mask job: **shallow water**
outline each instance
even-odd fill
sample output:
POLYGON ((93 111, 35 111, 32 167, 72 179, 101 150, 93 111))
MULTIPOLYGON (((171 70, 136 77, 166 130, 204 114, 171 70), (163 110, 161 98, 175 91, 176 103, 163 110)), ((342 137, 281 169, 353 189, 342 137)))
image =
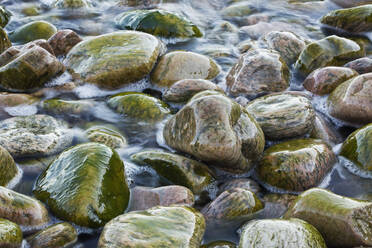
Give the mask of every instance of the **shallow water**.
MULTIPOLYGON (((93 122, 109 123, 114 125, 122 131, 128 139, 129 147, 118 151, 126 166, 126 172, 131 186, 137 185, 157 187, 161 185, 159 178, 152 169, 145 167, 139 167, 129 161, 130 155, 145 148, 161 147, 168 150, 161 136, 162 125, 152 127, 145 123, 138 123, 127 119, 109 109, 105 103, 106 97, 115 93, 127 91, 148 92, 157 97, 164 90, 154 87, 146 78, 138 82, 127 86, 119 90, 113 91, 105 91, 91 85, 83 85, 78 87, 71 92, 61 93, 53 90, 49 91, 45 98, 60 97, 66 99, 93 99, 96 104, 91 111, 80 116, 56 116, 66 120, 70 123, 75 135, 74 144, 84 142, 82 131, 86 123, 93 122)), ((205 37, 186 41, 174 40, 163 40, 167 45, 168 52, 174 50, 187 50, 210 55, 219 63, 223 71, 215 81, 220 87, 225 88, 225 76, 232 64, 236 62, 239 55, 237 47, 238 43, 250 37, 243 32, 238 35, 232 33, 222 33, 217 29, 224 20, 219 11, 231 1, 225 0, 178 0, 164 1, 158 7, 185 15, 201 28, 205 37)), ((91 9, 70 11, 47 8, 49 0, 32 1, 10 0, 4 0, 0 3, 6 6, 13 14, 11 21, 6 28, 7 32, 33 20, 45 20, 51 22, 59 29, 71 29, 84 37, 94 36, 115 31, 114 21, 115 15, 132 8, 118 5, 116 0, 97 0, 91 9), (22 14, 22 9, 34 5, 38 7, 41 14, 33 17, 27 17, 22 14)), ((318 20, 324 14, 339 7, 329 1, 298 4, 290 4, 285 0, 257 0, 252 2, 256 9, 257 13, 276 21, 287 23, 289 29, 308 39, 319 39, 325 37, 321 30, 318 20)), ((372 194, 372 181, 371 176, 362 175, 363 178, 352 173, 359 173, 351 168, 346 160, 340 159, 338 163, 324 180, 320 186, 331 190, 337 194, 365 199, 372 194)), ((22 193, 32 195, 32 188, 35 181, 42 168, 38 167, 26 168, 21 165, 23 161, 17 161, 24 170, 21 181, 14 189, 22 193)), ((219 229, 211 226, 207 231, 204 241, 211 241, 217 239, 225 239, 237 242, 236 223, 219 229)), ((100 229, 94 231, 78 227, 79 233, 79 243, 74 247, 96 247, 100 229)), ((0 119, 4 119, 10 116, 27 115, 44 112, 34 104, 33 106, 14 107, 5 109, 5 113, 0 112, 0 119)), ((331 118, 330 120, 344 138, 356 128, 331 118)), ((290 90, 299 90, 303 92, 302 79, 291 70, 291 83, 290 90)), ((324 107, 325 97, 313 97, 313 105, 317 111, 327 114, 324 107)), ((61 85, 72 79, 67 72, 52 81, 50 85, 61 85)), ((217 171, 221 182, 237 176, 217 171)), ((238 28, 249 20, 229 19, 238 28)), ((248 173, 238 177, 249 177, 248 173)), ((175 110, 181 106, 173 105, 175 110)))

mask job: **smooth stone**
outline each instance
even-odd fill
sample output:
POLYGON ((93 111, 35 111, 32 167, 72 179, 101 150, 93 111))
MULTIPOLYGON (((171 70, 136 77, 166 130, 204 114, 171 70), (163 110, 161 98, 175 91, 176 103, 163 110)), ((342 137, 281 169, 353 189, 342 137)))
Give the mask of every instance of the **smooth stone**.
POLYGON ((310 133, 313 127, 313 122, 315 118, 315 113, 310 100, 306 97, 296 93, 288 92, 278 93, 272 94, 255 99, 247 104, 246 109, 255 119, 263 130, 266 139, 273 140, 279 139, 292 138, 306 135, 306 134, 310 133))
POLYGON ((38 98, 28 94, 17 94, 5 92, 0 92, 0 106, 7 107, 11 107, 21 105, 27 105, 32 104, 38 101, 38 98))
POLYGON ((66 65, 75 77, 87 82, 96 84, 102 88, 115 89, 119 88, 127 84, 135 82, 143 78, 150 73, 163 49, 162 43, 155 37, 149 34, 133 31, 120 31, 118 32, 110 33, 87 39, 79 43, 70 50, 66 57, 65 62, 66 65))
POLYGON ((199 79, 186 79, 175 82, 164 94, 162 98, 166 101, 179 103, 186 102, 190 99, 196 94, 202 91, 207 90, 211 90, 223 92, 223 90, 215 84, 207 80, 199 79))
POLYGON ((328 66, 341 66, 348 62, 353 60, 364 56, 363 52, 360 46, 355 42, 351 40, 333 35, 320 40, 311 43, 307 45, 300 55, 295 65, 295 69, 301 73, 302 75, 306 76, 316 69, 328 66))
POLYGON ((0 54, 4 52, 6 50, 12 46, 12 44, 7 34, 4 29, 0 28, 0 54))
MULTIPOLYGON (((208 35, 208 40, 224 44, 230 43, 233 44, 237 44, 239 41, 239 29, 233 23, 226 21, 222 21, 215 26, 208 35)), ((226 46, 222 45, 221 45, 221 50, 226 46)), ((208 47, 212 45, 208 44, 208 47)))
POLYGON ((48 22, 44 21, 35 21, 26 24, 18 28, 14 31, 10 33, 9 32, 9 37, 12 42, 24 44, 32 41, 40 39, 44 39, 47 40, 57 32, 57 28, 52 24, 48 22))
POLYGON ((0 247, 9 248, 21 248, 22 246, 22 233, 21 229, 17 224, 12 222, 5 219, 0 219, 0 247))
POLYGON ((58 120, 50 116, 44 115, 32 115, 30 116, 20 116, 6 119, 0 122, 0 145, 4 147, 13 157, 42 156, 46 156, 61 152, 64 149, 72 143, 73 135, 68 128, 67 124, 63 120, 58 120))
POLYGON ((217 166, 224 170, 233 172, 242 173, 248 171, 261 154, 264 147, 264 135, 259 125, 242 106, 218 92, 212 91, 204 91, 197 94, 175 115, 170 118, 165 125, 163 132, 164 139, 169 146, 176 150, 190 154, 199 159, 217 166))
POLYGON ((342 142, 344 140, 332 124, 322 115, 318 113, 316 113, 316 115, 315 119, 313 123, 313 128, 310 134, 310 138, 319 139, 323 140, 326 143, 331 146, 333 146, 342 142))
POLYGON ((202 245, 200 248, 235 248, 237 247, 235 243, 228 241, 214 241, 212 242, 211 242, 207 244, 202 245))
POLYGON ((22 7, 21 13, 26 16, 28 17, 33 16, 37 16, 41 14, 41 8, 39 6, 35 5, 28 5, 23 8, 22 7))
POLYGON ((19 173, 19 169, 18 169, 14 160, 7 150, 1 146, 0 147, 0 186, 7 186, 10 181, 19 173))
POLYGON ((372 0, 331 0, 331 1, 344 8, 356 7, 357 6, 361 5, 372 4, 372 0))
POLYGON ((47 204, 51 210, 58 218, 69 221, 81 226, 96 228, 105 225, 108 221, 124 212, 128 205, 130 193, 128 187, 124 170, 124 164, 117 152, 103 144, 93 143, 85 143, 73 147, 66 150, 59 155, 38 178, 34 187, 33 192, 36 197, 47 204), (72 194, 67 192, 75 192, 72 194))
POLYGON ((352 69, 356 71, 360 74, 364 74, 372 72, 372 59, 367 57, 363 57, 365 58, 360 58, 352 61, 344 65, 344 67, 347 67, 352 69))
POLYGON ((178 247, 199 248, 202 240, 205 229, 205 221, 202 214, 191 208, 179 206, 172 206, 170 207, 157 207, 144 211, 139 211, 131 212, 117 217, 110 221, 104 228, 99 240, 98 248, 127 247, 138 247, 155 248, 159 247, 168 248, 178 247))
POLYGON ((118 5, 121 6, 143 8, 155 7, 159 4, 162 3, 163 0, 119 0, 118 5))
POLYGON ((330 93, 342 83, 354 77, 360 75, 356 71, 348 68, 340 67, 335 67, 331 66, 329 67, 325 67, 317 69, 310 74, 304 81, 303 84, 304 88, 313 93, 317 95, 325 95, 330 93))
POLYGON ((258 178, 266 184, 283 190, 294 192, 303 191, 316 186, 320 183, 336 162, 337 159, 330 146, 320 140, 308 139, 299 139, 295 140, 287 141, 273 146, 265 150, 263 157, 256 169, 258 178))
POLYGON ((327 105, 328 113, 332 116, 343 121, 351 123, 360 124, 367 124, 372 122, 372 73, 368 73, 353 78, 346 81, 337 87, 329 96, 327 101, 327 105))
POLYGON ((203 55, 191 52, 178 51, 174 51, 166 54, 161 57, 159 61, 151 75, 151 80, 155 85, 163 87, 170 87, 176 82, 183 79, 203 79, 210 80, 215 78, 220 72, 219 66, 217 65, 215 61, 203 55))
POLYGON ((51 248, 49 247, 58 248, 62 248, 69 247, 77 242, 77 232, 73 226, 66 222, 55 224, 50 226, 27 238, 27 241, 31 248, 51 248))
POLYGON ((292 218, 288 220, 275 219, 255 220, 247 223, 242 229, 239 245, 238 248, 247 248, 245 247, 256 248, 281 247, 292 248, 326 248, 327 246, 323 238, 317 229, 305 221, 298 219, 292 218))
POLYGON ((3 28, 7 25, 11 18, 12 14, 11 12, 7 10, 4 6, 0 6, 0 26, 3 28))
POLYGON ((95 106, 95 102, 91 100, 66 100, 55 98, 57 99, 48 99, 42 102, 41 107, 48 113, 54 115, 71 115, 78 116, 84 114, 86 114, 93 110, 94 106, 95 106))
POLYGON ((236 18, 248 16, 256 12, 257 12, 257 10, 252 3, 243 1, 241 2, 234 3, 228 6, 221 10, 221 15, 225 18, 236 18))
POLYGON ((159 150, 150 150, 133 154, 131 157, 132 161, 138 164, 151 166, 157 173, 168 181, 174 184, 184 186, 190 189, 194 194, 199 194, 205 190, 207 186, 211 184, 214 180, 214 176, 213 174, 206 165, 195 160, 179 155, 159 150))
POLYGON ((265 205, 265 208, 260 216, 260 218, 268 219, 273 218, 280 218, 288 209, 293 202, 297 197, 298 195, 293 194, 269 193, 270 194, 266 194, 261 198, 265 205))
POLYGON ((315 188, 303 192, 291 206, 284 216, 284 218, 299 218, 306 221, 315 227, 322 235, 327 244, 328 247, 344 247, 367 246, 372 246, 372 230, 371 226, 372 216, 372 202, 362 201, 337 195, 327 190, 315 188))
POLYGON ((175 205, 188 206, 192 207, 194 204, 194 196, 192 192, 187 188, 182 186, 172 185, 170 186, 166 186, 155 188, 137 186, 133 188, 131 194, 132 196, 130 208, 130 211, 146 210, 153 207, 158 206, 168 206, 175 205))
POLYGON ((55 3, 54 1, 53 6, 58 8, 65 9, 75 9, 91 7, 93 5, 87 0, 55 0, 55 3))
POLYGON ((122 148, 126 147, 127 145, 127 141, 125 137, 118 131, 112 128, 104 126, 97 126, 97 125, 91 127, 85 131, 85 135, 86 134, 89 141, 104 144, 113 149, 122 148))
POLYGON ((289 70, 286 64, 279 55, 279 53, 265 49, 255 49, 241 55, 237 63, 230 70, 226 78, 226 85, 227 83, 229 93, 234 96, 238 96, 243 95, 249 97, 255 97, 259 95, 283 91, 289 87, 289 70))
POLYGON ((240 188, 248 190, 255 194, 257 194, 261 192, 261 188, 258 183, 251 179, 245 178, 241 178, 239 179, 233 179, 226 182, 219 186, 219 194, 227 190, 233 189, 236 188, 240 188))
POLYGON ((67 29, 63 30, 60 30, 51 37, 49 38, 48 42, 52 48, 54 52, 55 56, 59 56, 63 55, 63 56, 67 55, 70 50, 76 45, 82 41, 82 39, 78 34, 71 30, 67 29))

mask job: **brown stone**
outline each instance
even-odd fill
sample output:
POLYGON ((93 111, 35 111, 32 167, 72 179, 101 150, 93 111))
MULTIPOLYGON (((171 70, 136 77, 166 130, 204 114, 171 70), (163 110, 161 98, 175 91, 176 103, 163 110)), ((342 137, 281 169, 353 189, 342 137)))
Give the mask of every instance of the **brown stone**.
POLYGON ((61 30, 59 31, 51 37, 48 41, 54 52, 56 56, 65 55, 77 44, 82 41, 81 37, 78 34, 71 30, 65 29, 67 30, 61 30))

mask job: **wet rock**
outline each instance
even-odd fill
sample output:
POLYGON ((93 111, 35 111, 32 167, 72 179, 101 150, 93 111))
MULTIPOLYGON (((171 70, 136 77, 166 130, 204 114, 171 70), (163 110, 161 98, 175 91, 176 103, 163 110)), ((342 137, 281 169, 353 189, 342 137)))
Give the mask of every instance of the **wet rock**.
POLYGON ((236 248, 236 245, 233 243, 229 241, 216 241, 209 243, 201 246, 200 248, 236 248))
POLYGON ((57 99, 50 99, 43 101, 42 106, 43 109, 48 113, 58 115, 73 115, 77 116, 88 113, 89 112, 94 108, 95 104, 95 102, 91 100, 67 100, 59 99, 55 98, 57 99))
POLYGON ((37 16, 41 14, 41 8, 37 5, 28 5, 23 8, 22 7, 21 13, 26 16, 37 16))
POLYGON ((168 38, 183 38, 202 37, 202 34, 198 27, 189 20, 184 17, 172 12, 156 9, 152 9, 150 10, 136 10, 125 12, 116 17, 116 26, 121 29, 133 30, 140 31, 152 34, 158 36, 168 38))
POLYGON ((257 184, 254 180, 245 178, 240 178, 242 179, 233 179, 226 182, 219 187, 219 193, 221 193, 227 190, 233 189, 236 188, 240 188, 248 190, 256 194, 260 192, 261 192, 261 188, 258 183, 257 184))
POLYGON ((157 207, 144 211, 137 211, 128 213, 117 217, 109 222, 104 228, 99 240, 98 248, 115 247, 178 247, 199 248, 202 240, 205 228, 205 222, 202 214, 191 208, 178 206, 170 207, 157 207))
POLYGON ((183 156, 157 150, 151 150, 147 151, 141 152, 135 154, 131 156, 132 161, 141 165, 146 165, 150 166, 155 169, 157 173, 171 183, 184 186, 190 189, 194 194, 200 194, 209 185, 214 181, 213 173, 209 170, 207 166, 197 161, 187 158, 183 156))
POLYGON ((265 208, 260 216, 264 218, 264 219, 271 218, 279 218, 287 211, 289 207, 292 203, 297 197, 297 195, 293 194, 288 194, 268 193, 270 194, 265 194, 262 200, 265 204, 265 208))
POLYGON ((4 7, 5 6, 0 6, 0 26, 3 28, 7 25, 10 20, 10 19, 12 15, 13 14, 4 7))
POLYGON ((277 247, 298 248, 296 247, 309 248, 315 247, 320 248, 325 248, 327 247, 322 236, 321 235, 318 230, 308 223, 299 219, 292 218, 288 220, 275 219, 257 220, 249 222, 243 227, 241 237, 240 236, 239 248, 251 247, 254 248, 277 247))
POLYGON ((9 248, 20 248, 22 245, 22 232, 19 226, 16 224, 12 222, 5 219, 0 219, 0 247, 9 248))
POLYGON ((14 31, 10 33, 9 32, 9 37, 12 42, 24 44, 32 41, 40 39, 44 39, 47 40, 57 32, 57 28, 52 24, 48 22, 42 21, 35 21, 26 24, 18 28, 14 31))
POLYGON ((250 97, 256 97, 257 95, 283 91, 289 87, 289 69, 278 53, 264 49, 257 49, 255 50, 251 50, 241 55, 237 64, 234 65, 229 72, 226 78, 226 82, 230 94, 234 96, 244 95, 250 97))
POLYGON ((337 195, 324 189, 314 188, 302 193, 284 216, 286 218, 299 218, 306 221, 315 227, 322 235, 327 244, 328 247, 344 247, 367 246, 372 246, 372 240, 371 217, 372 206, 371 202, 362 201, 337 195))
POLYGON ((166 54, 160 58, 160 60, 151 75, 151 79, 153 83, 159 86, 165 87, 169 87, 179 80, 186 79, 213 79, 219 74, 220 70, 218 65, 211 59, 203 55, 191 52, 175 51, 166 54))
POLYGON ((156 98, 146 94, 134 92, 127 92, 123 93, 120 93, 113 96, 107 101, 108 106, 126 117, 141 121, 154 122, 160 121, 170 114, 170 110, 166 104, 160 100, 156 98))
POLYGON ((15 162, 12 157, 6 149, 1 146, 0 147, 0 185, 3 186, 7 186, 10 181, 19 173, 19 170, 16 165, 15 162))
POLYGON ((69 146, 72 142, 73 136, 67 128, 67 124, 63 121, 54 119, 53 117, 45 115, 32 115, 30 116, 20 116, 6 119, 0 122, 0 145, 4 147, 13 157, 36 156, 45 156, 57 153, 69 146))
POLYGON ((63 223, 59 223, 51 226, 27 238, 27 241, 31 248, 50 248, 48 247, 61 248, 68 247, 73 244, 77 241, 77 233, 75 229, 71 224, 65 222, 63 223))
POLYGON ((217 165, 224 170, 241 173, 250 169, 254 161, 256 161, 262 152, 264 147, 264 138, 262 130, 256 122, 242 106, 220 93, 211 91, 203 91, 194 96, 183 108, 166 123, 163 131, 163 135, 167 144, 174 149, 190 154, 199 159, 217 165))
POLYGON ((313 128, 310 134, 310 138, 319 139, 323 140, 323 141, 331 146, 333 146, 342 142, 343 140, 341 136, 329 121, 324 117, 321 114, 317 113, 313 124, 313 128))
POLYGON ((202 209, 201 211, 207 221, 230 220, 235 220, 250 217, 256 213, 264 208, 263 204, 254 193, 246 189, 240 188, 232 188, 234 189, 229 189, 220 194, 216 199, 202 209))
POLYGON ((258 177, 266 184, 283 190, 299 192, 317 186, 323 179, 337 161, 336 157, 330 146, 320 140, 308 139, 299 139, 285 142, 272 146, 265 151, 263 157, 256 169, 258 177))
POLYGON ((295 65, 295 67, 299 72, 305 76, 309 74, 313 71, 319 68, 329 66, 339 66, 343 65, 348 62, 363 56, 363 52, 360 47, 357 43, 351 40, 333 35, 320 40, 310 43, 302 52, 299 57, 295 65))
POLYGON ((344 66, 352 69, 356 71, 360 74, 363 74, 372 72, 372 59, 367 57, 365 57, 363 58, 357 59, 346 64, 344 66))
POLYGON ((356 7, 356 6, 368 4, 372 4, 372 0, 330 0, 333 2, 344 8, 356 7))
MULTIPOLYGON (((296 27, 294 23, 283 22, 279 21, 271 21, 271 22, 264 20, 268 17, 265 18, 259 17, 259 20, 257 20, 256 16, 253 21, 259 21, 252 25, 240 27, 240 33, 247 35, 252 39, 256 40, 265 35, 273 31, 293 32, 296 33, 296 27), (262 21, 260 20, 263 19, 262 21)), ((252 22, 252 20, 247 19, 246 22, 252 22)))
POLYGON ((344 9, 340 9, 332 11, 321 18, 321 23, 353 33, 367 32, 372 30, 372 23, 371 19, 372 15, 372 4, 367 4, 369 5, 364 5, 352 8, 344 9))
POLYGON ((231 18, 244 17, 254 13, 258 11, 257 10, 252 3, 248 2, 239 2, 232 4, 221 10, 221 13, 224 18, 231 18))
POLYGON ((0 55, 0 87, 9 91, 19 92, 32 91, 42 87, 52 78, 64 71, 64 67, 62 63, 55 59, 57 58, 36 43, 30 43, 22 47, 11 47, 0 55))
POLYGON ((25 94, 16 94, 5 92, 0 92, 0 106, 9 107, 25 104, 26 105, 34 103, 38 101, 38 98, 31 96, 33 95, 25 94))
POLYGON ((39 177, 36 182, 33 192, 37 198, 46 203, 54 214, 58 217, 64 220, 70 221, 78 225, 95 228, 102 226, 107 222, 125 211, 128 205, 130 193, 127 184, 124 172, 124 165, 118 154, 112 149, 102 144, 94 143, 85 143, 66 150, 57 157, 39 177), (74 192, 74 194, 66 194, 66 192, 74 192))
POLYGON ((157 206, 167 206, 176 205, 193 206, 194 202, 194 196, 192 192, 187 188, 182 186, 173 185, 171 186, 167 186, 156 188, 142 187, 138 186, 133 188, 131 193, 132 195, 130 210, 131 211, 145 210, 157 206))
POLYGON ((73 9, 90 7, 91 6, 91 2, 88 0, 56 0, 53 4, 53 6, 58 8, 65 9, 73 9))
POLYGON ((328 113, 332 116, 343 121, 358 124, 367 124, 372 122, 372 106, 371 102, 372 90, 372 73, 368 73, 353 78, 346 81, 340 85, 329 95, 327 103, 328 113))
POLYGON ((175 83, 164 93, 163 98, 166 101, 174 102, 179 103, 186 102, 196 94, 202 91, 207 90, 211 90, 223 92, 223 90, 215 84, 207 80, 197 79, 185 79, 179 81, 175 83))
POLYGON ((158 39, 151 35, 144 33, 132 31, 121 31, 98 36, 79 43, 71 49, 66 58, 65 63, 75 77, 80 78, 85 81, 96 84, 101 87, 105 88, 114 89, 122 87, 123 85, 137 81, 149 74, 156 62, 158 56, 163 48, 162 44, 158 39))
POLYGON ((71 30, 67 29, 65 30, 60 30, 55 34, 53 36, 49 38, 48 42, 52 48, 54 52, 55 56, 59 56, 63 55, 64 56, 76 45, 83 40, 81 38, 77 33, 71 30))
POLYGON ((351 69, 342 67, 335 67, 331 66, 329 67, 319 68, 314 71, 304 80, 303 85, 307 90, 315 94, 319 95, 323 95, 331 93, 338 86, 342 83, 349 79, 359 75, 357 72, 351 69))
POLYGON ((118 6, 123 6, 138 7, 143 8, 154 7, 158 4, 162 2, 162 0, 119 0, 118 6))
POLYGON ((247 104, 246 109, 257 121, 265 134, 265 138, 272 140, 290 138, 302 136, 312 131, 315 112, 310 101, 307 97, 294 93, 288 93, 283 93, 272 94, 255 99, 247 104))
MULTIPOLYGON (((239 30, 235 25, 230 22, 226 21, 221 21, 223 22, 219 23, 212 29, 210 35, 209 33, 207 39, 215 41, 219 43, 222 43, 221 48, 226 44, 230 44, 229 43, 233 44, 237 44, 239 41, 239 30)), ((212 44, 208 44, 209 47, 212 44)))
POLYGON ((103 126, 93 126, 86 130, 85 132, 87 136, 88 139, 92 142, 94 142, 104 144, 113 149, 122 148, 126 147, 127 145, 127 141, 125 137, 118 131, 109 127, 103 126))
POLYGON ((4 52, 6 50, 12 46, 11 41, 10 41, 8 36, 4 29, 0 28, 0 54, 4 52))
POLYGON ((1 203, 0 208, 0 218, 5 218, 22 226, 26 227, 35 228, 39 228, 47 224, 49 220, 48 211, 41 202, 35 199, 0 186, 0 199, 1 203))

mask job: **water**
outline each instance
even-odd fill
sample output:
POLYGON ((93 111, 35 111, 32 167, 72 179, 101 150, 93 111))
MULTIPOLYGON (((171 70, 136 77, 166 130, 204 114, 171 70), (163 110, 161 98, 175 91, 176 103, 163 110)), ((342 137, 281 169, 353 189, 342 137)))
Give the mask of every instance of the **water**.
MULTIPOLYGON (((168 52, 174 50, 184 50, 193 51, 211 56, 221 65, 222 73, 214 80, 221 88, 226 89, 225 76, 231 67, 239 58, 238 44, 247 39, 254 39, 264 32, 269 31, 262 28, 250 28, 248 33, 244 28, 239 33, 229 32, 221 32, 221 25, 226 28, 226 20, 231 21, 233 30, 245 25, 254 23, 258 20, 264 20, 276 24, 273 26, 267 25, 268 30, 277 28, 294 32, 308 40, 324 38, 318 19, 327 12, 338 7, 329 1, 294 4, 290 4, 285 0, 253 0, 249 1, 256 10, 251 16, 242 18, 224 19, 220 10, 233 0, 184 0, 172 1, 162 0, 159 8, 172 11, 186 16, 192 21, 199 26, 204 34, 203 38, 188 40, 162 39, 167 45, 168 52)), ((160 148, 172 151, 165 143, 162 136, 163 122, 154 127, 144 123, 138 123, 124 118, 107 107, 105 103, 106 98, 113 94, 127 91, 146 92, 158 97, 165 89, 153 86, 148 77, 144 79, 114 91, 102 90, 92 85, 81 85, 72 90, 60 91, 51 89, 44 92, 43 99, 58 97, 66 99, 89 99, 94 101, 94 108, 82 115, 74 116, 55 116, 67 120, 73 129, 76 143, 85 142, 82 133, 87 123, 107 123, 115 125, 128 139, 129 147, 118 151, 126 166, 126 173, 131 187, 136 185, 156 187, 161 186, 161 182, 155 171, 148 167, 140 167, 130 162, 130 156, 135 153, 147 148, 160 148)), ((67 10, 51 9, 46 6, 53 0, 0 0, 13 14, 12 21, 7 25, 6 30, 11 31, 24 24, 34 20, 45 20, 51 22, 59 29, 72 29, 85 38, 115 31, 117 30, 114 24, 115 16, 122 12, 134 8, 116 4, 120 0, 94 0, 94 7, 84 10, 67 10), (39 16, 28 17, 23 15, 21 10, 31 6, 36 6, 40 12, 39 16)), ((356 170, 354 166, 341 157, 338 162, 323 181, 320 187, 329 189, 338 194, 365 199, 372 193, 372 181, 371 176, 356 170)), ((32 196, 32 187, 37 177, 48 164, 53 157, 48 159, 35 161, 33 166, 23 166, 24 161, 16 161, 23 170, 19 183, 12 182, 12 186, 16 191, 32 196)), ((209 224, 205 239, 206 243, 221 238, 238 242, 237 223, 227 223, 222 229, 209 224)), ((13 116, 27 115, 44 112, 36 103, 32 105, 6 108, 0 111, 0 120, 13 116)), ((101 229, 94 230, 78 227, 79 241, 74 247, 96 247, 101 229)), ((345 139, 356 127, 331 118, 330 121, 345 139)), ((291 66, 291 81, 290 90, 304 91, 302 84, 303 78, 297 75, 291 66)), ((313 97, 312 101, 315 109, 327 116, 325 97, 313 97)), ((50 82, 49 86, 61 85, 71 81, 71 75, 67 72, 50 82)), ((219 184, 231 178, 251 176, 251 172, 240 176, 217 171, 217 175, 219 184)), ((215 196, 218 188, 214 185, 210 190, 215 196)), ((176 111, 181 105, 171 105, 176 111)), ((52 222, 60 222, 55 217, 52 222)), ((276 143, 271 141, 268 146, 276 143)), ((340 150, 338 145, 334 150, 340 150)))

